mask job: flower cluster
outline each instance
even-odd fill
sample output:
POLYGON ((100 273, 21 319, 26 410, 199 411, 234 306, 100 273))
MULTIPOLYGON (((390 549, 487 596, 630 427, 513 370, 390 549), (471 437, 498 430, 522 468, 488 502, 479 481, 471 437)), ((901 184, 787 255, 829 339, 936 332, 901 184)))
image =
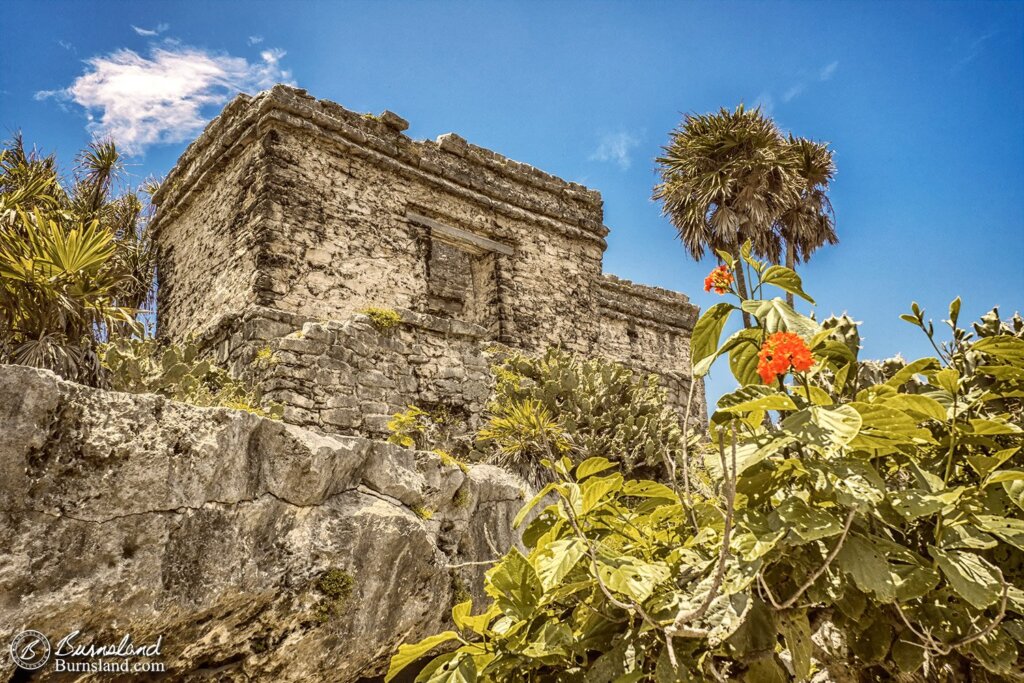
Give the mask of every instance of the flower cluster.
POLYGON ((797 334, 786 332, 778 332, 769 336, 763 345, 759 354, 759 360, 757 371, 761 378, 766 384, 770 384, 779 376, 785 375, 791 367, 796 372, 804 372, 810 369, 814 362, 810 351, 803 339, 797 334))
POLYGON ((708 292, 714 289, 717 294, 724 294, 728 292, 734 279, 727 266, 721 265, 712 270, 708 276, 704 279, 704 290, 708 292))

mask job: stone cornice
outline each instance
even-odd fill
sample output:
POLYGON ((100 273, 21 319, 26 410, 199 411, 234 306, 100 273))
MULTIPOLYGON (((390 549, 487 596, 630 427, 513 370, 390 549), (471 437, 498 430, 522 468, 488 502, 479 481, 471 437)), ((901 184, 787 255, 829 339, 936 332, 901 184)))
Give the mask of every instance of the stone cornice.
POLYGON ((677 332, 681 330, 692 330, 700 309, 690 302, 687 296, 681 293, 661 288, 639 284, 604 273, 598 283, 598 287, 602 294, 599 305, 605 314, 625 319, 641 319, 647 322, 677 332))
POLYGON ((157 232, 165 217, 175 215, 190 203, 191 197, 213 178, 217 170, 269 128, 297 128, 396 172, 422 180, 502 214, 534 223, 584 239, 599 241, 603 247, 608 230, 601 222, 602 201, 599 193, 469 143, 455 134, 441 135, 437 141, 415 141, 401 133, 400 117, 392 114, 379 117, 363 116, 329 101, 316 100, 299 89, 279 85, 254 97, 241 95, 234 99, 189 147, 153 197, 159 209, 152 225, 157 232))

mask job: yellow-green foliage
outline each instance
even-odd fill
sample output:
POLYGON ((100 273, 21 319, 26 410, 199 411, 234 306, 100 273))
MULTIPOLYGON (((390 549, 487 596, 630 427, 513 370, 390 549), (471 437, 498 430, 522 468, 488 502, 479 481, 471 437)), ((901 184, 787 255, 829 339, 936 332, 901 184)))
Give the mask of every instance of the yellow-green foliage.
POLYGON ((245 382, 232 378, 226 370, 199 356, 198 347, 191 342, 183 346, 162 343, 151 339, 120 339, 102 346, 102 361, 110 388, 133 393, 157 393, 171 399, 200 406, 232 408, 279 420, 284 408, 277 403, 262 408, 258 391, 245 382))
POLYGON ((457 508, 464 508, 469 504, 471 497, 466 486, 463 486, 458 489, 453 499, 453 505, 457 508))
POLYGON ((495 379, 494 393, 486 414, 487 422, 477 438, 489 459, 527 475, 545 471, 537 465, 542 458, 567 454, 576 461, 595 456, 606 456, 623 462, 628 471, 643 475, 663 474, 665 458, 677 458, 682 450, 683 437, 677 414, 666 405, 666 395, 654 376, 640 377, 622 365, 600 359, 584 360, 558 349, 552 349, 540 357, 514 353, 492 368, 495 379))
POLYGON ((468 473, 469 469, 469 465, 465 462, 453 456, 446 451, 439 449, 435 449, 433 452, 438 456, 442 463, 447 467, 457 467, 465 473, 468 473))
POLYGON ((280 359, 274 351, 268 345, 259 349, 256 353, 251 364, 255 368, 261 370, 265 370, 280 364, 280 359))
MULTIPOLYGON (((1021 682, 1024 654, 1024 320, 1001 321, 995 310, 970 329, 959 326, 960 299, 949 305, 948 334, 941 340, 917 303, 903 318, 923 331, 938 355, 866 370, 848 333, 820 324, 778 298, 721 303, 706 310, 693 330, 694 372, 703 376, 722 355, 740 386, 720 399, 700 442, 677 460, 682 471, 665 482, 629 478, 611 452, 579 462, 551 457, 552 480, 519 513, 513 525, 520 527, 534 507, 544 506, 522 530, 522 541, 486 573, 487 603, 476 610, 469 599, 452 608, 454 629, 398 649, 385 680, 432 651, 444 651, 423 669, 467 683, 570 680, 783 682, 816 680, 1021 682), (756 372, 778 332, 793 349, 787 368, 774 364, 769 385, 756 372), (703 457, 715 491, 697 499, 687 473, 703 457), (728 316, 750 312, 752 325, 722 339, 728 316), (813 362, 794 368, 791 359, 807 351, 813 362)), ((744 247, 754 290, 762 298, 772 286, 806 298, 796 272, 752 259, 744 247)))
POLYGON ((453 605, 457 605, 471 599, 472 595, 465 581, 459 576, 453 573, 451 581, 453 605))
POLYGON ((424 506, 418 505, 412 505, 410 508, 417 516, 424 520, 431 520, 434 514, 434 511, 424 506))
POLYGON ((394 414, 387 424, 387 428, 391 433, 388 438, 389 442, 408 448, 415 448, 419 443, 423 435, 429 428, 430 414, 414 405, 409 405, 406 411, 394 414))
MULTIPOLYGON (((429 449, 438 445, 449 446, 453 439, 453 433, 457 433, 464 425, 451 409, 444 405, 434 406, 429 410, 410 404, 405 411, 394 414, 387 424, 387 428, 391 433, 388 438, 389 442, 408 448, 429 449)), ((465 467, 455 458, 446 452, 442 459, 450 458, 453 465, 465 467)))
POLYGON ((96 141, 80 154, 75 174, 68 182, 63 181, 53 157, 42 157, 25 149, 19 136, 0 150, 0 363, 12 363, 50 369, 71 380, 94 385, 104 384, 98 347, 104 340, 145 334, 144 326, 136 318, 140 308, 151 302, 155 255, 147 229, 148 208, 141 188, 113 197, 112 188, 120 187, 122 164, 113 143, 96 141))
POLYGON ((391 331, 401 323, 401 317, 396 310, 387 308, 370 307, 360 310, 359 312, 368 316, 376 328, 383 332, 391 331))
POLYGON ((496 464, 516 471, 529 480, 536 480, 538 473, 545 471, 539 467, 541 459, 569 453, 570 448, 568 437, 563 427, 553 417, 550 411, 536 399, 513 400, 497 402, 491 406, 487 423, 477 436, 478 442, 488 449, 489 459, 496 464))
POLYGON ((345 571, 336 568, 325 571, 318 579, 315 584, 317 589, 323 596, 317 603, 313 614, 318 622, 325 623, 333 616, 338 615, 352 592, 355 584, 354 578, 345 571))

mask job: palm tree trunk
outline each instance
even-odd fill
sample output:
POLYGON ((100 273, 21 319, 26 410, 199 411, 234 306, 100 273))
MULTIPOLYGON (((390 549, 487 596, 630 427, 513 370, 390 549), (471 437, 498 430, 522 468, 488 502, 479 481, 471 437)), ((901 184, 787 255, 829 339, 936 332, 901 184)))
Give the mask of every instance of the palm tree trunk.
MULTIPOLYGON (((737 288, 741 299, 746 300, 750 297, 747 290, 744 266, 744 262, 741 258, 737 258, 736 277, 737 288)), ((752 327, 751 315, 747 311, 742 311, 742 315, 744 326, 747 330, 752 327)), ((739 246, 734 251, 735 254, 739 254, 739 246)))
MULTIPOLYGON (((795 271, 795 250, 793 242, 790 240, 786 240, 786 267, 795 271)), ((786 292, 786 300, 790 307, 795 307, 795 301, 794 294, 790 292, 786 292)))

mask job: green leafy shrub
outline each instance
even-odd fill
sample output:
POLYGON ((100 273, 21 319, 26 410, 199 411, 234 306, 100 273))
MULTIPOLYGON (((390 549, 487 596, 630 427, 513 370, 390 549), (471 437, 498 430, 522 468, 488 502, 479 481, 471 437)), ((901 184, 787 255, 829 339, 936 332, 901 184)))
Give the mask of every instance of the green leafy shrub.
POLYGON ((391 433, 388 438, 389 442, 408 448, 425 448, 427 435, 431 432, 433 425, 429 412, 411 404, 407 410, 393 415, 386 425, 391 433))
POLYGON ((486 415, 487 422, 477 439, 491 461, 519 472, 532 481, 547 470, 538 465, 549 449, 559 455, 567 455, 576 463, 593 456, 604 455, 622 463, 627 474, 654 476, 664 473, 666 459, 677 459, 682 452, 683 435, 677 414, 666 405, 666 395, 655 376, 640 377, 620 364, 601 359, 584 360, 558 349, 550 349, 541 357, 513 354, 494 367, 495 390, 486 415))
POLYGON ((14 363, 49 369, 69 379, 93 385, 101 384, 103 373, 97 347, 106 339, 143 334, 142 321, 135 319, 143 306, 152 301, 155 257, 148 231, 149 208, 143 201, 141 188, 113 196, 121 170, 120 158, 112 143, 93 143, 79 155, 76 174, 66 182, 60 177, 55 159, 26 151, 19 137, 0 149, 0 363, 14 363))
MULTIPOLYGON (((990 314, 970 331, 958 325, 959 300, 949 306, 949 340, 941 341, 917 304, 906 318, 932 339, 937 355, 883 369, 885 380, 863 387, 855 380, 862 365, 847 332, 816 323, 778 298, 729 301, 709 308, 697 322, 692 341, 694 371, 703 376, 723 356, 741 387, 719 399, 704 441, 694 448, 685 443, 673 485, 626 478, 608 453, 577 464, 551 450, 544 462, 556 477, 518 514, 517 527, 536 505, 546 506, 523 530, 524 553, 514 548, 486 573, 485 590, 492 601, 475 615, 471 600, 457 604, 452 613, 455 629, 398 649, 387 679, 441 645, 450 651, 430 659, 417 681, 782 681, 791 680, 1020 681, 1024 648, 1024 428, 1024 325, 990 314), (714 496, 695 496, 687 473, 702 459, 713 477, 714 496), (752 324, 721 340, 727 318, 740 310, 751 314, 752 324)), ((757 293, 774 286, 808 300, 794 271, 755 261, 743 250, 757 293)), ((737 260, 721 255, 731 270, 737 260)))
POLYGON ((463 456, 468 449, 463 433, 466 429, 466 421, 464 415, 447 405, 440 403, 421 407, 410 404, 405 411, 394 414, 387 424, 390 434, 387 441, 409 448, 424 450, 433 450, 441 456, 443 461, 450 457, 452 463, 464 468, 464 462, 452 453, 453 451, 463 456))
POLYGON ((368 316, 375 327, 382 332, 387 332, 392 330, 398 326, 402 321, 401 317, 396 310, 385 308, 369 307, 358 311, 361 313, 368 316))
POLYGON ((261 408, 259 392, 245 382, 231 378, 226 370, 200 357, 195 344, 178 345, 164 344, 150 338, 146 339, 120 339, 104 345, 101 350, 103 364, 107 371, 107 384, 114 390, 136 393, 156 393, 171 399, 199 406, 215 406, 244 410, 258 415, 279 419, 283 411, 282 406, 275 404, 261 408))

